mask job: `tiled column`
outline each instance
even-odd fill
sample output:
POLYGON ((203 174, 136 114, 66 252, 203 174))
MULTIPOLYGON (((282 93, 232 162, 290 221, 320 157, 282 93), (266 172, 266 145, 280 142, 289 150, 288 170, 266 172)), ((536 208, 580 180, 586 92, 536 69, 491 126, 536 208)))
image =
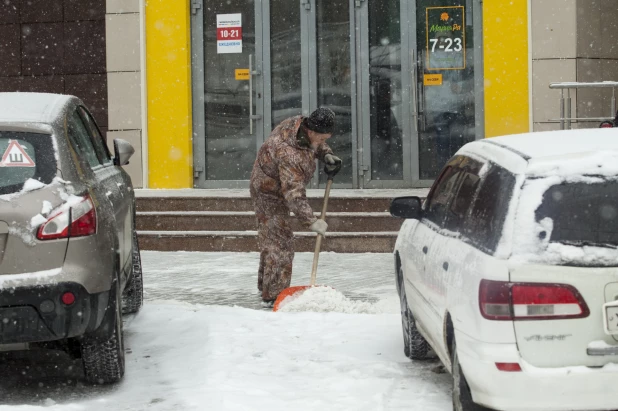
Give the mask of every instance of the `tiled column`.
MULTIPOLYGON (((618 2, 614 0, 578 0, 577 9, 577 80, 581 82, 612 81, 618 81, 618 2)), ((607 89, 603 90, 597 89, 579 90, 578 95, 577 113, 579 117, 605 117, 616 113, 610 113, 611 90, 607 89)), ((593 123, 587 123, 586 127, 596 127, 598 122, 593 123)))
POLYGON ((129 141, 135 149, 135 153, 129 164, 125 168, 130 175, 135 187, 143 187, 142 129, 142 102, 140 38, 140 7, 139 0, 107 0, 106 21, 108 94, 109 102, 109 124, 107 138, 111 150, 113 150, 113 139, 119 138, 129 141))
MULTIPOLYGON (((549 84, 553 82, 576 82, 618 81, 618 8, 615 0, 531 0, 533 81, 532 94, 534 131, 559 130, 559 124, 548 120, 560 118, 560 90, 549 90, 549 84)), ((611 90, 590 89, 588 90, 571 91, 571 117, 594 117, 609 116, 611 90)), ((573 124, 573 128, 590 128, 597 127, 598 123, 582 122, 573 124)))

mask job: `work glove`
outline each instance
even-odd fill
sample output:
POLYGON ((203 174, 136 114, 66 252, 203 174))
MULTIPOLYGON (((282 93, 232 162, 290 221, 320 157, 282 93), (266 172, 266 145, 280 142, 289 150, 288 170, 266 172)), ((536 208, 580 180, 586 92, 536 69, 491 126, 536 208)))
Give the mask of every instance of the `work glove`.
POLYGON ((332 154, 326 154, 324 157, 325 166, 324 170, 327 174, 331 176, 335 176, 340 170, 342 166, 342 160, 338 157, 332 154))
POLYGON ((323 236, 324 237, 326 237, 326 233, 328 226, 328 225, 324 220, 320 219, 318 219, 310 226, 310 230, 319 234, 323 236))

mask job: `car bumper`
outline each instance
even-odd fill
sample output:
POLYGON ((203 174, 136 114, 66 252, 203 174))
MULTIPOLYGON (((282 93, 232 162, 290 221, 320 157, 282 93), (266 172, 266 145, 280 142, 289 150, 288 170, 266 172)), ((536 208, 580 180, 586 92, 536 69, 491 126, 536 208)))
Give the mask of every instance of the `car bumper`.
POLYGON ((618 398, 615 394, 615 383, 618 379, 618 365, 611 364, 601 368, 576 367, 554 368, 536 368, 526 363, 521 359, 516 344, 486 344, 457 333, 457 350, 460 363, 471 390, 474 401, 489 408, 501 410, 618 410, 618 398), (496 362, 509 363, 520 363, 522 372, 507 372, 499 371, 496 366, 496 362))
POLYGON ((52 341, 79 336, 97 329, 103 319, 109 298, 109 292, 90 294, 80 284, 67 282, 41 286, 29 286, 0 289, 0 344, 30 343, 52 341), (74 294, 75 302, 69 305, 62 304, 62 295, 68 291, 74 294))

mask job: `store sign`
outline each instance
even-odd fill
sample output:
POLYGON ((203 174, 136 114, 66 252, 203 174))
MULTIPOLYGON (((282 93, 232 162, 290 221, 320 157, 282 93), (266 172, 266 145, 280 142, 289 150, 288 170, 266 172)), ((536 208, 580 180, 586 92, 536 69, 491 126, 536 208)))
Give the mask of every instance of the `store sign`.
POLYGON ((235 79, 238 80, 249 80, 250 76, 249 69, 235 69, 235 79))
POLYGON ((425 74, 424 77, 424 85, 427 86, 441 86, 443 83, 443 75, 441 74, 425 74))
POLYGON ((242 20, 240 12, 235 14, 217 14, 217 54, 242 53, 242 20))
POLYGON ((426 64, 428 70, 460 70, 465 69, 466 64, 465 47, 465 10, 464 6, 445 6, 443 7, 428 7, 426 10, 426 31, 427 35, 426 64))

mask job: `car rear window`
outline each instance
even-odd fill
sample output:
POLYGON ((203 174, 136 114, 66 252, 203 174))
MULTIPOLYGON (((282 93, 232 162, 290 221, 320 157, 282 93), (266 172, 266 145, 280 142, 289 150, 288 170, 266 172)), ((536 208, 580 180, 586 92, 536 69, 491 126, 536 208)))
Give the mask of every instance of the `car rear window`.
POLYGON ((45 184, 50 184, 56 175, 56 157, 52 137, 46 134, 0 131, 0 195, 15 193, 21 191, 26 181, 33 179, 45 184))
MULTIPOLYGON (((583 245, 618 248, 618 181, 606 181, 598 183, 566 183, 552 186, 544 193, 542 202, 534 214, 538 223, 546 218, 551 219, 553 224, 549 241, 578 246, 583 245)), ((539 235, 548 235, 543 232, 539 235)))

